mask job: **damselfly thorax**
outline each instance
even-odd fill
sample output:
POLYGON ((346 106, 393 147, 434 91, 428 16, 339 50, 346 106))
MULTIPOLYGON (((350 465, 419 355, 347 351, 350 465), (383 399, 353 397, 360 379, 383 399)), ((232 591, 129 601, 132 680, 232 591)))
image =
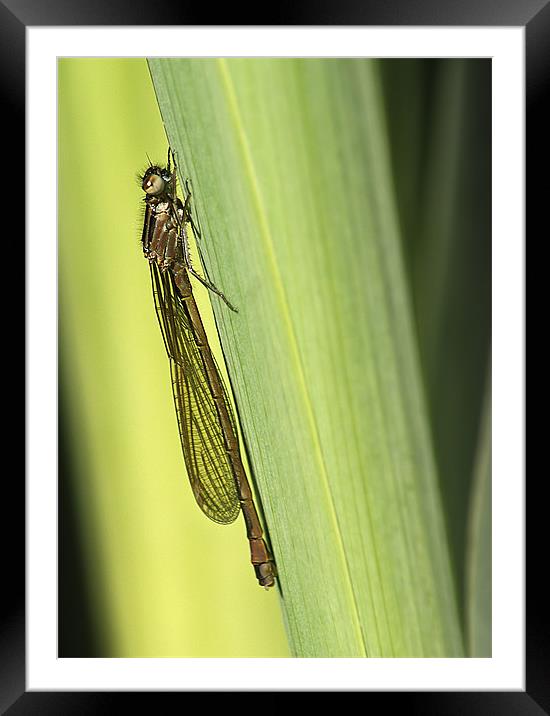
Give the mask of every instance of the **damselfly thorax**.
POLYGON ((172 269, 177 284, 188 293, 189 282, 184 272, 189 253, 186 229, 187 213, 189 201, 184 205, 176 193, 176 173, 154 165, 146 170, 142 180, 142 187, 146 194, 145 198, 146 208, 142 238, 143 253, 150 262, 155 262, 162 272, 172 269))
POLYGON ((149 261, 156 261, 161 269, 166 270, 177 260, 183 260, 183 252, 181 242, 178 246, 179 233, 184 221, 184 212, 179 199, 176 204, 168 202, 163 202, 153 197, 148 201, 149 213, 149 222, 154 224, 152 232, 147 225, 143 248, 145 254, 149 261))
POLYGON ((170 268, 174 274, 179 288, 186 293, 191 290, 187 271, 207 288, 221 298, 231 310, 236 312, 236 308, 232 305, 221 291, 208 280, 195 271, 191 259, 186 225, 189 223, 198 234, 190 210, 191 194, 188 184, 184 185, 187 193, 184 204, 177 195, 176 163, 171 164, 169 151, 167 168, 151 165, 145 172, 141 180, 142 187, 146 194, 144 198, 146 205, 142 241, 144 255, 151 262, 156 263, 163 272, 170 268))

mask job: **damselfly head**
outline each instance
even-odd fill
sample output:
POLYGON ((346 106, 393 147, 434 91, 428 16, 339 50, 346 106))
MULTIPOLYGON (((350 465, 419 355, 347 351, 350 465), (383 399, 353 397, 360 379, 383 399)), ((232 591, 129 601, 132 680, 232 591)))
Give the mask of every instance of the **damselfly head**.
POLYGON ((171 179, 171 175, 166 168, 164 169, 158 166, 150 166, 143 175, 141 184, 143 191, 150 196, 159 196, 164 192, 167 184, 171 179))

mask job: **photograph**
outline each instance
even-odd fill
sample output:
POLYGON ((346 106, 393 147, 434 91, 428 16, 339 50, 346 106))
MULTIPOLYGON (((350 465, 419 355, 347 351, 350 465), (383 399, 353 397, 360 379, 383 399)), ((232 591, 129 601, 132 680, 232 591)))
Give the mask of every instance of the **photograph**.
POLYGON ((58 504, 58 658, 490 658, 492 654, 491 319, 492 58, 61 57, 57 58, 58 504))

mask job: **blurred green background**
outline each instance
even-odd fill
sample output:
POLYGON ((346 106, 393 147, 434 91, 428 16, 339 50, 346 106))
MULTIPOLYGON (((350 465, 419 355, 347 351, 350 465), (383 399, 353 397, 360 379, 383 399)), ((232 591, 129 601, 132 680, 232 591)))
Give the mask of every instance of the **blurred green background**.
MULTIPOLYGON (((285 657, 290 656, 276 590, 259 590, 250 567, 242 519, 228 527, 209 522, 196 506, 185 475, 171 395, 168 364, 154 311, 148 271, 140 246, 141 192, 134 175, 152 159, 163 163, 168 145, 145 59, 63 59, 59 61, 59 487, 60 493, 59 656, 208 657, 285 657)), ((489 60, 383 60, 375 67, 381 86, 402 241, 439 478, 456 592, 465 636, 472 625, 466 614, 469 551, 479 549, 467 531, 473 515, 490 513, 490 478, 473 490, 482 434, 491 437, 481 420, 490 389, 490 210, 491 66, 489 60)), ((211 330, 214 326, 208 297, 200 286, 196 291, 211 330)), ((487 651, 486 641, 470 653, 487 651)))

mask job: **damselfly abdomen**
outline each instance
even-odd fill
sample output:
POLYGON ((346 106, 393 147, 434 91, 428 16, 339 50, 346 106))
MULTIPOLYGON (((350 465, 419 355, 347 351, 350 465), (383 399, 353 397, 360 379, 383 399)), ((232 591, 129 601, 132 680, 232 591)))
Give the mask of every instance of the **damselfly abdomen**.
POLYGON ((196 501, 205 514, 213 521, 226 524, 233 522, 242 508, 250 547, 251 559, 260 585, 268 588, 274 585, 276 572, 274 563, 268 551, 240 453, 235 420, 228 396, 210 347, 192 290, 189 274, 194 276, 233 308, 222 293, 212 284, 197 273, 191 264, 187 228, 193 222, 190 203, 191 195, 187 183, 184 203, 177 195, 176 167, 173 155, 169 149, 167 166, 150 165, 140 179, 146 203, 142 240, 144 256, 149 260, 156 311, 170 363, 174 399, 182 448, 188 475, 196 501))

